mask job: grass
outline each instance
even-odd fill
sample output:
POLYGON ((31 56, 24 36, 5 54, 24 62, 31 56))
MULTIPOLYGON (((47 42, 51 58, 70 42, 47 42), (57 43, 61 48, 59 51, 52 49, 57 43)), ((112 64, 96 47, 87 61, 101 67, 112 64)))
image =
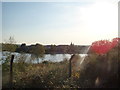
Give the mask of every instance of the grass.
MULTIPOLYGON (((29 64, 22 62, 14 63, 13 66, 13 87, 16 88, 89 88, 94 87, 95 89, 95 82, 96 78, 99 78, 101 81, 99 87, 99 88, 104 87, 118 87, 118 63, 120 63, 120 61, 118 57, 118 48, 113 48, 108 54, 102 56, 100 56, 96 54, 90 54, 86 57, 84 62, 81 66, 80 71, 73 73, 71 78, 69 78, 69 62, 68 60, 64 60, 60 62, 53 62, 45 61, 41 63, 37 64, 29 64), (108 64, 110 64, 110 71, 108 71, 108 64), (107 55, 110 57, 108 59, 107 55)), ((9 64, 3 64, 3 84, 3 88, 8 88, 9 86, 9 64)))
MULTIPOLYGON (((42 88, 48 88, 52 87, 55 88, 59 87, 60 88, 69 87, 66 85, 68 81, 68 61, 64 61, 62 62, 57 63, 49 62, 37 64, 32 64, 24 65, 23 63, 21 67, 19 62, 19 65, 18 63, 14 63, 13 71, 14 73, 14 78, 13 80, 15 89, 16 87, 19 88, 35 88, 33 87, 42 88)), ((3 72, 4 75, 3 80, 4 78, 3 83, 4 86, 2 87, 8 87, 8 85, 5 85, 9 83, 8 80, 9 82, 9 71, 8 73, 3 72)))

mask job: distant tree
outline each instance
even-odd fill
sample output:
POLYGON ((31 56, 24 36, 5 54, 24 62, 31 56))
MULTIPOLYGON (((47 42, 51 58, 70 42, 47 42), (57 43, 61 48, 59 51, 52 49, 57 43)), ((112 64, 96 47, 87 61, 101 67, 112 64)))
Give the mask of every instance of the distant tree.
POLYGON ((8 41, 6 42, 10 44, 15 44, 16 42, 14 38, 15 37, 10 36, 8 41))
POLYGON ((55 54, 56 52, 56 45, 51 45, 49 51, 50 54, 55 54))
POLYGON ((45 50, 44 46, 40 44, 36 44, 35 46, 32 46, 30 52, 37 58, 38 62, 39 64, 39 62, 38 58, 41 57, 43 57, 45 52, 45 50))
POLYGON ((59 46, 58 45, 57 50, 60 54, 66 54, 68 50, 68 46, 66 45, 61 45, 63 46, 59 46))
POLYGON ((25 43, 22 43, 20 47, 18 49, 17 47, 17 52, 21 52, 24 53, 22 52, 27 53, 28 52, 28 48, 25 43))
POLYGON ((7 42, 2 44, 2 51, 6 51, 15 52, 17 47, 19 47, 15 44, 15 40, 14 37, 10 37, 8 41, 7 42))
POLYGON ((75 47, 73 43, 72 45, 72 41, 68 49, 68 53, 71 54, 75 54, 75 47))
POLYGON ((40 56, 44 54, 45 52, 44 46, 40 44, 36 44, 34 48, 34 49, 33 53, 38 56, 40 56))
POLYGON ((26 43, 22 43, 21 46, 22 47, 26 47, 26 43))
POLYGON ((67 53, 68 48, 66 47, 62 47, 61 50, 62 54, 63 54, 67 53))
POLYGON ((2 51, 4 51, 15 52, 17 47, 17 45, 13 44, 2 44, 2 51))

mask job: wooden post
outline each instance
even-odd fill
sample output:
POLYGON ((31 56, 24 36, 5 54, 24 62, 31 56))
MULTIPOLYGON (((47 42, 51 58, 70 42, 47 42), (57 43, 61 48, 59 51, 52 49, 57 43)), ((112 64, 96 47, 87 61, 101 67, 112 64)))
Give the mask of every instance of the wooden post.
POLYGON ((71 77, 71 71, 72 73, 71 69, 72 71, 71 66, 71 58, 69 61, 69 77, 71 77))
POLYGON ((10 65, 10 87, 12 90, 13 86, 13 70, 12 66, 13 68, 13 63, 14 55, 11 56, 10 65))
POLYGON ((70 59, 69 62, 69 77, 71 77, 72 73, 72 68, 71 61, 75 55, 76 54, 73 54, 70 59))

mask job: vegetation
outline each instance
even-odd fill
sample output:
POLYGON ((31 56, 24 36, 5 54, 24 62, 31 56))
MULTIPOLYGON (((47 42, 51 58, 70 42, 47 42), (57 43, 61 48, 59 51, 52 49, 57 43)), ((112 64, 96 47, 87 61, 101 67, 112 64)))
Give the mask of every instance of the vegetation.
MULTIPOLYGON (((120 50, 120 43, 118 42, 119 43, 110 49, 106 50, 102 50, 97 53, 96 54, 97 49, 95 47, 95 52, 93 51, 87 55, 83 63, 81 64, 80 69, 80 70, 73 73, 71 77, 69 77, 69 60, 66 59, 60 62, 56 62, 44 61, 43 62, 38 64, 27 63, 23 60, 27 60, 25 56, 21 56, 18 61, 19 62, 14 62, 13 67, 13 88, 55 88, 96 88, 114 88, 118 87, 118 75, 120 72, 120 65, 119 67, 120 61, 118 53, 118 50, 120 50), (103 52, 104 54, 101 53, 103 52)), ((3 88, 9 88, 9 66, 10 54, 7 54, 7 57, 5 61, 2 65, 3 77, 3 88)), ((42 52, 37 51, 34 47, 34 50, 36 50, 36 52, 32 51, 36 54, 42 52)), ((43 47, 38 44, 38 47, 43 47)))
POLYGON ((24 43, 21 44, 21 45, 6 43, 2 43, 2 51, 19 52, 17 53, 28 53, 35 54, 36 50, 35 52, 35 49, 40 50, 39 53, 41 54, 45 54, 43 53, 48 54, 74 54, 79 53, 77 54, 81 53, 84 53, 84 49, 88 47, 89 46, 85 46, 75 45, 71 43, 70 45, 44 45, 36 43, 36 45, 29 45, 29 46, 24 43))
POLYGON ((17 48, 18 47, 15 43, 14 37, 10 37, 8 41, 6 43, 2 43, 2 50, 5 51, 15 52, 17 48))
POLYGON ((18 46, 15 44, 2 44, 2 50, 5 51, 15 52, 18 46))

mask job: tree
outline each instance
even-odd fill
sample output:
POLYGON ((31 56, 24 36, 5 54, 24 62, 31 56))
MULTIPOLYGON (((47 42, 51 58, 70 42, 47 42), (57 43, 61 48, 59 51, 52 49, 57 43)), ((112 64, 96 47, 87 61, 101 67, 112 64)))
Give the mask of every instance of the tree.
POLYGON ((68 53, 71 54, 75 54, 75 46, 76 45, 72 44, 72 41, 68 49, 68 53))
POLYGON ((44 46, 40 44, 36 44, 34 48, 34 49, 33 53, 38 56, 40 56, 44 54, 45 52, 44 46))
POLYGON ((56 52, 56 45, 51 45, 49 50, 48 50, 50 54, 55 54, 56 52))
POLYGON ((91 48, 94 52, 101 55, 102 54, 106 54, 108 52, 117 45, 118 45, 118 43, 120 40, 120 38, 114 38, 111 43, 109 40, 102 40, 93 42, 91 48))
POLYGON ((15 52, 17 47, 16 43, 15 45, 15 41, 14 37, 12 37, 10 36, 9 40, 5 43, 2 44, 2 50, 5 51, 15 52))
POLYGON ((8 41, 7 42, 7 43, 12 44, 14 44, 16 42, 14 38, 15 37, 10 36, 8 41))
POLYGON ((20 47, 19 48, 18 47, 16 51, 18 52, 22 52, 27 53, 28 52, 28 48, 25 43, 22 43, 20 47))
POLYGON ((37 59, 39 64, 39 59, 37 58, 42 57, 43 57, 45 52, 45 50, 44 46, 40 44, 35 44, 37 45, 32 46, 30 51, 37 59))

